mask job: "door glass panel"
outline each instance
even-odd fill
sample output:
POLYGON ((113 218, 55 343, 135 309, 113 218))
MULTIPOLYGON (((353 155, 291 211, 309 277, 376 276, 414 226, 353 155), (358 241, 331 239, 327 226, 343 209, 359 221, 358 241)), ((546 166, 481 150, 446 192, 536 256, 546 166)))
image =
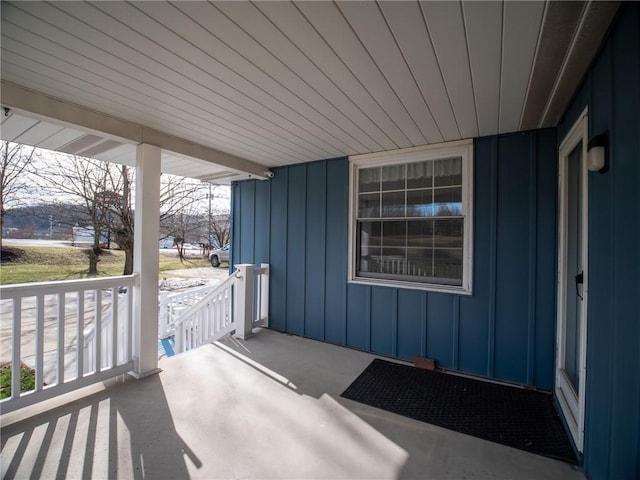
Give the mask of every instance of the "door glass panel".
POLYGON ((566 313, 564 370, 575 392, 579 392, 580 341, 581 331, 582 304, 583 284, 576 278, 583 272, 582 256, 582 144, 580 143, 571 153, 568 158, 567 197, 567 250, 566 313))

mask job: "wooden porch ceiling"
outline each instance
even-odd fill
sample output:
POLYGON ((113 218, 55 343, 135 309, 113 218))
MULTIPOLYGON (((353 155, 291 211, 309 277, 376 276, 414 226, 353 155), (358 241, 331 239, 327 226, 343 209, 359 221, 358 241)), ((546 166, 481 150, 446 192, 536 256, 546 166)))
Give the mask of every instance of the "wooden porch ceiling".
MULTIPOLYGON (((617 10, 620 2, 385 2, 6 2, 2 2, 1 73, 3 81, 127 122, 131 122, 221 153, 268 167, 556 125, 585 72, 617 10)), ((83 125, 59 124, 60 118, 33 118, 19 108, 2 120, 1 138, 123 162, 135 142, 105 137, 83 125)), ((163 157, 163 170, 220 182, 237 177, 238 171, 218 165, 213 157, 200 159, 176 151, 163 157)), ((15 108, 10 97, 2 94, 2 106, 15 108)))

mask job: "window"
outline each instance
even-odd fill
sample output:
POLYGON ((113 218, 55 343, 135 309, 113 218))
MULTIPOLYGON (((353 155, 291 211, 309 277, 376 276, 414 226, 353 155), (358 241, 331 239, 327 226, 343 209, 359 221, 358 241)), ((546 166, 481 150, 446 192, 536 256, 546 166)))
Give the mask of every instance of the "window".
POLYGON ((354 282, 379 284, 471 294, 472 176, 472 141, 459 142, 351 157, 350 280, 354 282))

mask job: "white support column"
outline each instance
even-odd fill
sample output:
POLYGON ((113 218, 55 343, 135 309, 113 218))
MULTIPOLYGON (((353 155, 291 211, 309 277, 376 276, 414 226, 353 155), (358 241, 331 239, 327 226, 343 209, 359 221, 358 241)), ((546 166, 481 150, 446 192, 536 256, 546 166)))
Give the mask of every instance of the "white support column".
POLYGON ((161 150, 158 146, 142 144, 137 146, 136 163, 136 179, 134 249, 134 273, 139 274, 139 283, 134 289, 134 333, 133 340, 134 370, 131 374, 138 379, 158 372, 158 277, 159 273, 158 252, 160 196, 161 150))
POLYGON ((250 264, 240 264, 234 266, 240 271, 237 275, 237 280, 235 292, 235 300, 234 319, 236 326, 235 337, 245 340, 252 335, 254 306, 255 300, 255 280, 254 265, 250 264))

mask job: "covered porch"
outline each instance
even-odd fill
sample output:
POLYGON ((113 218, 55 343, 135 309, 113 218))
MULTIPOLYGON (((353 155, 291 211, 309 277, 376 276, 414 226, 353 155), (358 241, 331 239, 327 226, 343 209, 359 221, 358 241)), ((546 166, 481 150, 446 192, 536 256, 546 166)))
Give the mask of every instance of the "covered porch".
POLYGON ((415 421, 339 397, 375 356, 370 354, 265 329, 246 341, 229 338, 159 362, 160 374, 138 381, 119 378, 104 387, 52 400, 47 411, 40 413, 41 405, 14 412, 3 417, 2 468, 4 478, 262 478, 516 478, 581 479, 585 476, 568 464, 415 421))
POLYGON ((640 155, 640 6, 631 2, 26 2, 2 2, 2 139, 136 166, 135 258, 126 364, 139 377, 73 402, 39 415, 36 405, 3 417, 3 466, 10 475, 114 476, 279 477, 569 478, 580 475, 565 465, 342 401, 339 394, 376 354, 405 361, 422 355, 455 372, 552 392, 569 431, 580 467, 594 480, 640 477, 640 324, 637 317, 640 155), (217 343, 173 359, 157 360, 157 258, 142 247, 145 239, 156 238, 160 171, 232 185, 232 266, 269 264, 269 327, 312 340, 267 331, 245 343, 217 343), (10 416, 36 414, 17 424, 10 416))

